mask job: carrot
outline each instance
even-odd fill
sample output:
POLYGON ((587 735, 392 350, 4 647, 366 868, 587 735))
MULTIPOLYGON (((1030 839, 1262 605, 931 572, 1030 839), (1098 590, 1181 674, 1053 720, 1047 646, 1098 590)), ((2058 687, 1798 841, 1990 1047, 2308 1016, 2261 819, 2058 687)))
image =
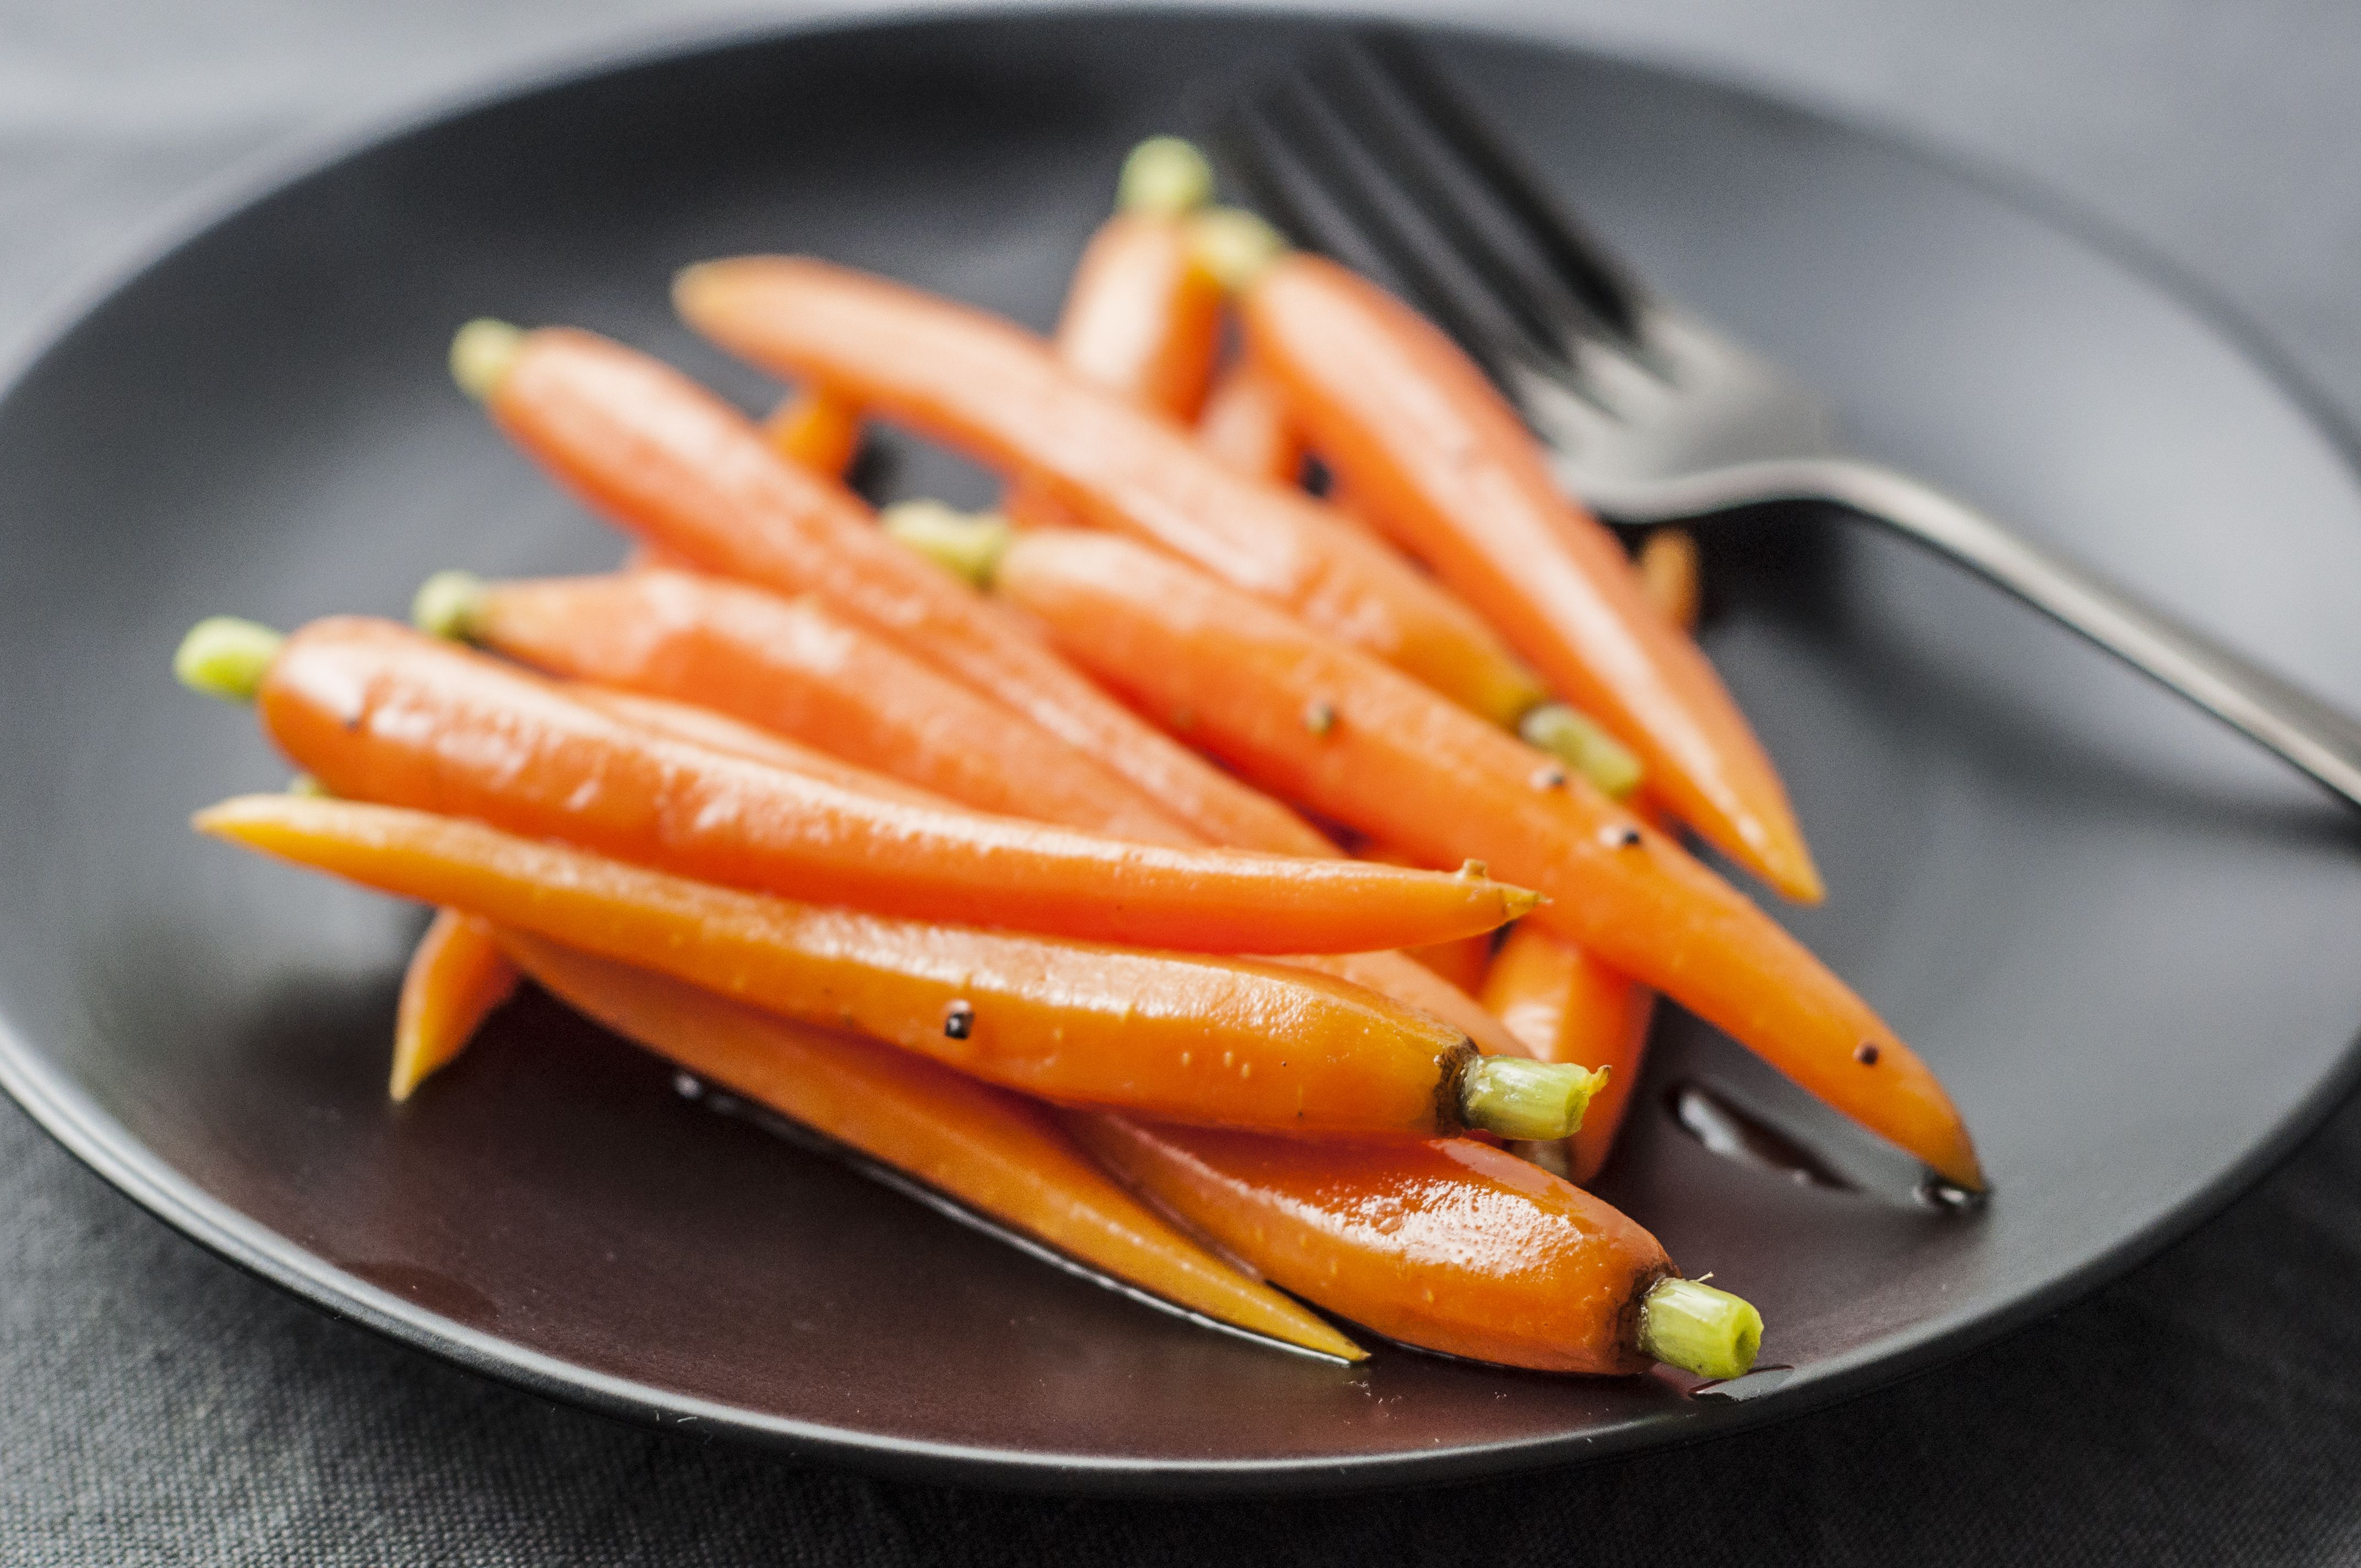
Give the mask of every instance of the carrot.
POLYGON ((1082 521, 1143 538, 1377 653, 1488 717, 1510 724, 1543 696, 1537 681, 1482 621, 1383 544, 1301 496, 1235 473, 1200 452, 1185 432, 1068 371, 1041 340, 996 317, 871 276, 802 258, 751 258, 692 267, 675 281, 675 302, 692 325, 764 368, 831 386, 883 416, 908 424, 1041 488, 1082 521))
POLYGON ((744 417, 665 365, 587 332, 525 332, 480 321, 462 329, 453 345, 453 372, 507 433, 598 513, 708 572, 741 578, 789 596, 811 592, 952 678, 1010 707, 1135 786, 1171 815, 1215 841, 1288 853, 1332 852, 1313 828, 1149 728, 1052 655, 1019 620, 877 532, 870 509, 838 483, 781 461, 744 417))
POLYGON ((1068 1117, 1069 1131, 1134 1187, 1292 1292, 1390 1339, 1472 1359, 1560 1372, 1631 1375, 1662 1360, 1709 1377, 1730 1377, 1750 1369, 1762 1339, 1761 1315, 1738 1297, 1679 1277, 1654 1236, 1600 1200, 1505 1152, 1466 1139, 1323 1144, 1143 1123, 1126 1116, 1068 1117))
POLYGON ((1470 853, 1547 895, 1531 918, 1724 1029, 1830 1104, 1969 1189, 1983 1183, 1967 1133, 1935 1077, 1880 1018, 1801 945, 1679 848, 1566 769, 1375 661, 1180 565, 1127 542, 1095 533, 1035 533, 1017 537, 998 565, 999 590, 1036 617, 1067 654, 1151 714, 1187 713, 1191 737, 1262 785, 1352 828, 1433 860, 1470 853))
POLYGON ((1480 983, 1479 1000, 1538 1059, 1606 1068, 1609 1076, 1574 1138, 1568 1173, 1576 1183, 1587 1185, 1605 1165, 1637 1083, 1653 1010, 1653 993, 1607 966, 1582 948, 1528 922, 1510 933, 1480 983))
POLYGON ((696 705, 577 681, 563 687, 566 695, 622 722, 663 735, 887 799, 944 810, 961 809, 943 797, 696 705))
POLYGON ((1700 561, 1696 537, 1679 527, 1661 527, 1649 532, 1635 560, 1647 598, 1676 626, 1686 632, 1694 630, 1698 620, 1701 604, 1700 561))
POLYGON ((1185 424, 1194 420, 1211 385, 1219 342, 1224 290, 1200 260, 1184 224, 1173 214, 1125 211, 1106 220, 1092 238, 1073 276, 1054 339, 1057 357, 1077 377, 1118 394, 1143 408, 1185 424))
POLYGON ((1322 258, 1291 254, 1270 264, 1246 291, 1241 307, 1251 349, 1282 387, 1309 439, 1389 531, 1491 620, 1558 691, 1598 718, 1642 758, 1653 793, 1698 831, 1791 897, 1817 901, 1823 888, 1775 772, 1704 655, 1649 604, 1631 562, 1611 533, 1559 493, 1524 425, 1479 369, 1437 329, 1369 282, 1322 258))
POLYGON ((539 677, 390 622, 347 616, 317 620, 287 639, 250 676, 265 730, 288 756, 337 796, 459 813, 530 835, 558 838, 640 864, 889 913, 1209 951, 1348 951, 1439 940, 1492 927, 1529 907, 1534 895, 1477 877, 1423 873, 1357 862, 1132 843, 1018 820, 906 804, 626 725, 539 677))
POLYGON ((460 1054, 489 1014, 511 996, 519 976, 498 943, 489 923, 448 908, 438 911, 412 954, 400 994, 389 1094, 397 1102, 406 1101, 423 1080, 460 1054))
POLYGON ((808 598, 789 601, 747 585, 674 572, 646 570, 617 575, 462 586, 445 592, 436 630, 446 630, 551 674, 702 704, 982 811, 1041 817, 1143 842, 1188 845, 1197 839, 1121 781, 1029 723, 808 598))
POLYGON ((1301 473, 1306 453, 1300 434, 1289 418, 1278 386, 1252 360, 1242 360, 1216 379, 1195 425, 1197 443, 1209 455, 1236 471, 1279 485, 1295 485, 1301 473))
POLYGON ((1274 961, 1323 973, 1364 986, 1397 1003, 1422 1011, 1466 1035, 1482 1054, 1532 1058, 1536 1054, 1463 988, 1401 951, 1378 951, 1350 954, 1291 955, 1274 961))
POLYGON ((896 919, 725 888, 453 817, 342 799, 267 795, 236 798, 198 815, 199 830, 394 894, 460 908, 598 956, 635 963, 801 1022, 853 1029, 1005 1086, 1061 1102, 1306 1135, 1428 1134, 1472 1125, 1515 1136, 1562 1136, 1576 1124, 1596 1079, 1581 1069, 1479 1056, 1457 1030, 1360 987, 1296 969, 1235 959, 1161 953, 896 919))
POLYGON ((763 435, 782 457, 830 478, 841 477, 851 466, 862 443, 861 416, 858 408, 821 389, 807 389, 785 400, 762 425, 763 435))
POLYGON ((1215 1321, 1331 1356, 1357 1361, 1366 1354, 1313 1314, 1209 1254, 1113 1181, 1077 1147, 1044 1107, 906 1053, 766 1014, 662 976, 578 952, 543 938, 508 929, 500 938, 538 983, 587 1016, 691 1072, 794 1119, 1098 1270, 1215 1321))

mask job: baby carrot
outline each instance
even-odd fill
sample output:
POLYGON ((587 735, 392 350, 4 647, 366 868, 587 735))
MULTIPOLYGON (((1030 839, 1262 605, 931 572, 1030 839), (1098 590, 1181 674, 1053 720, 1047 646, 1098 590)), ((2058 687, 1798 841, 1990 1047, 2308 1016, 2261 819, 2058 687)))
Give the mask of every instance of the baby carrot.
POLYGON ((1545 893, 1532 919, 1717 1025, 1825 1101, 1967 1188, 1983 1183, 1966 1130, 1935 1077, 1876 1014, 1800 944, 1681 849, 1568 770, 1377 662, 1170 559, 1106 534, 1075 532, 1020 535, 1001 559, 1000 591, 1037 617, 1067 654, 1152 714, 1187 713, 1191 736, 1265 788, 1432 861, 1470 854, 1545 893))
MULTIPOLYGON (((287 639, 249 676, 266 732, 300 766, 339 796, 465 814, 525 834, 557 838, 642 864, 879 911, 1204 951, 1353 951, 1437 940, 1493 927, 1530 907, 1534 895, 1477 877, 1412 872, 1359 862, 1135 843, 1009 818, 907 805, 638 729, 571 697, 556 684, 391 622, 346 616, 317 620, 287 639)), ((196 646, 221 634, 209 623, 191 635, 196 646)))
POLYGON ((1704 655, 1648 602, 1629 557, 1608 530, 1559 494, 1524 424, 1479 370, 1438 330, 1374 285, 1324 258, 1297 254, 1274 261, 1246 290, 1241 306, 1252 352, 1282 386, 1305 434, 1377 519, 1495 624, 1557 690, 1597 718, 1642 757, 1654 795, 1706 837, 1793 898, 1817 900, 1822 886, 1775 771, 1704 655))
MULTIPOLYGON (((1293 967, 1308 969, 1367 987, 1390 1000, 1423 1011, 1465 1034, 1483 1054, 1533 1058, 1536 1054, 1474 998, 1469 989, 1442 976, 1401 950, 1350 954, 1293 955, 1274 960, 1293 967)), ((1583 1066, 1591 1065, 1568 1058, 1552 1058, 1583 1066)))
POLYGON ((1186 432, 1074 374, 1037 337, 997 317, 874 277, 801 258, 750 258, 695 266, 675 280, 675 302, 689 323, 725 346, 772 371, 817 381, 1040 488, 1082 521, 1146 539, 1376 653, 1497 722, 1510 723, 1543 696, 1538 682, 1479 619, 1377 540, 1304 497, 1233 472, 1200 451, 1186 432))
POLYGON ((641 965, 801 1022, 853 1029, 997 1083, 1057 1102, 1305 1135, 1429 1134, 1475 1126, 1518 1137, 1562 1137, 1576 1125, 1596 1078, 1577 1068, 1480 1056, 1457 1030, 1363 988, 1301 970, 1234 959, 1154 952, 890 918, 725 888, 448 817, 348 800, 282 795, 242 796, 199 814, 199 830, 394 894, 457 907, 596 955, 641 965))
POLYGON ((1305 451, 1300 433, 1287 415, 1280 391, 1269 377, 1250 360, 1241 360, 1216 379, 1195 425, 1197 444, 1213 458, 1239 472, 1279 485, 1296 485, 1302 471, 1305 451))
POLYGON ((511 995, 519 977, 487 922, 446 907, 439 910, 412 955, 400 996, 389 1093, 396 1102, 407 1100, 418 1084, 462 1052, 487 1016, 511 995))
POLYGON ((480 321, 463 329, 452 345, 453 374, 508 434, 597 512, 701 569, 750 581, 790 597, 809 592, 953 678, 1007 706, 1134 785, 1170 814, 1215 841, 1286 853, 1334 852, 1310 826, 1144 724, 1049 652, 1020 621, 878 532, 868 507, 837 482, 781 461, 746 418, 666 365, 592 334, 565 330, 529 332, 480 321))
POLYGON ((1651 530, 1642 543, 1635 561, 1647 598, 1676 626, 1685 631, 1694 630, 1699 617, 1701 596, 1699 551, 1695 537, 1685 529, 1667 526, 1651 530))
POLYGON ((1187 230, 1178 216, 1156 213, 1120 212, 1104 222, 1089 243, 1071 282, 1054 339, 1057 356, 1075 375, 1182 424, 1194 420, 1205 399, 1220 342, 1224 289, 1200 261, 1187 230))
POLYGON ((895 801, 948 810, 960 809, 954 802, 704 707, 577 681, 563 687, 566 695, 620 721, 669 737, 895 801))
POLYGON ((1528 921, 1510 933, 1479 985, 1480 1003, 1540 1060, 1601 1067, 1610 1075, 1572 1142, 1569 1179, 1586 1186, 1605 1164, 1638 1080, 1653 1008, 1653 993, 1556 935, 1528 921))
POLYGON ((1038 817, 1143 842, 1188 845, 1197 839, 1121 781, 1034 726, 810 598, 786 600, 748 585, 671 571, 643 570, 607 576, 491 583, 441 578, 434 627, 550 673, 708 706, 984 812, 1038 817))
POLYGON ((1366 1354, 1314 1314, 1211 1255, 1142 1204, 1083 1155, 1044 1107, 904 1052, 772 1016, 665 977, 581 953, 528 933, 509 930, 501 938, 537 983, 593 1020, 709 1081, 774 1110, 1084 1264, 1204 1317, 1330 1356, 1356 1361, 1366 1354))
POLYGON ((811 471, 835 479, 843 477, 859 453, 862 436, 859 411, 853 405, 819 389, 803 390, 783 402, 763 424, 762 434, 779 455, 811 471))
POLYGON ((1560 1372, 1631 1375, 1661 1361, 1714 1379, 1738 1376, 1751 1368, 1763 1334, 1760 1313, 1736 1296, 1679 1277, 1655 1237, 1602 1201, 1505 1152, 1468 1139, 1445 1139, 1340 1145, 1149 1124, 1128 1117, 1069 1115, 1069 1131, 1133 1186, 1294 1294, 1400 1343, 1482 1361, 1560 1372))

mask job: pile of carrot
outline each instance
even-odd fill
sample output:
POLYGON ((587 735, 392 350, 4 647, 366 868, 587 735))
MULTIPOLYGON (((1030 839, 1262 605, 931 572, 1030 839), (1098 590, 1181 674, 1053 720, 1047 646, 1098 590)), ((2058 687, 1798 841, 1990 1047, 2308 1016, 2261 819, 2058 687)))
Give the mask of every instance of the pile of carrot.
POLYGON ((635 544, 621 572, 501 583, 445 572, 421 587, 412 626, 332 616, 289 633, 221 618, 191 631, 176 668, 194 688, 250 702, 303 787, 224 801, 195 817, 206 834, 436 908, 402 987, 390 1087, 398 1102, 454 1058, 523 977, 687 1070, 774 1108, 1113 1278, 1234 1329, 1345 1361, 1365 1354, 1345 1328, 1460 1356, 1569 1373, 1740 1375, 1755 1358, 1763 1322, 1740 1297, 1683 1277, 1653 1235, 1587 1190, 1612 1156, 1660 992, 1719 1026, 1831 1105, 1970 1190, 1983 1180, 1962 1123, 1928 1069, 1864 1002, 1684 846, 1692 831, 1786 896, 1817 899, 1820 881, 1770 761, 1687 633, 1698 601, 1695 546, 1661 532, 1638 555, 1554 488, 1514 412, 1446 338, 1395 299, 1211 201, 1211 174, 1188 145, 1159 137, 1136 150, 1051 338, 906 286, 803 258, 741 258, 689 269, 674 297, 691 326, 797 388, 760 424, 651 356, 582 331, 470 323, 453 343, 453 374, 515 445, 635 544), (843 480, 872 421, 942 441, 1005 477, 997 515, 906 502, 879 517, 843 480))

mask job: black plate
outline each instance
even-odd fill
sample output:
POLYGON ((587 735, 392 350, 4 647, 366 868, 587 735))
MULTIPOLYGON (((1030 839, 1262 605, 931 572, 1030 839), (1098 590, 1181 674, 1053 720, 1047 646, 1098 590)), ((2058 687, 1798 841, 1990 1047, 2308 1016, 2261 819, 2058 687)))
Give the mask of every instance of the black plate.
MULTIPOLYGON (((176 691, 165 665, 180 629, 217 609, 291 623, 329 609, 398 612, 428 570, 597 567, 618 550, 504 447, 444 376, 446 335, 470 314, 588 323, 678 359, 756 408, 772 394, 668 321, 664 285, 675 266, 719 252, 801 248, 887 271, 1046 324, 1128 143, 1326 23, 1168 15, 963 19, 741 39, 535 87, 339 157, 232 211, 141 269, 60 334, 0 402, 0 725, 11 756, 0 795, 0 1080, 77 1155, 192 1237, 333 1310, 488 1374, 606 1410, 908 1473, 1062 1487, 1312 1486, 1473 1474, 1698 1437, 1890 1380, 2092 1287, 2225 1199, 2334 1104, 2351 1079, 2361 1004, 2361 862, 2351 821, 2283 771, 2031 615, 1896 545, 1804 522, 1767 522, 1715 548, 1712 651, 1784 768, 1835 892, 1825 909, 1787 916, 1943 1072, 1980 1137, 2000 1192, 1982 1213, 1937 1212, 1709 1031, 1668 1021, 1608 1194, 1766 1311, 1772 1371, 1705 1400, 1662 1380, 1551 1380, 1392 1351, 1350 1371, 1201 1331, 961 1228, 820 1158, 680 1100, 661 1066, 530 996, 403 1113, 380 1098, 393 984, 418 914, 192 839, 190 808, 284 775, 245 718, 176 691), (1806 1183, 1711 1151, 1668 1108, 1698 1083, 1790 1126, 1851 1190, 1806 1183)), ((1878 139, 1725 86, 1529 43, 1455 37, 1445 51, 1536 159, 1652 276, 1802 370, 1839 401, 1863 444, 2112 568, 2329 691, 2361 696, 2361 494, 2331 434, 2206 312, 2071 228, 1878 139)), ((906 446, 894 487, 981 497, 978 476, 906 446)))

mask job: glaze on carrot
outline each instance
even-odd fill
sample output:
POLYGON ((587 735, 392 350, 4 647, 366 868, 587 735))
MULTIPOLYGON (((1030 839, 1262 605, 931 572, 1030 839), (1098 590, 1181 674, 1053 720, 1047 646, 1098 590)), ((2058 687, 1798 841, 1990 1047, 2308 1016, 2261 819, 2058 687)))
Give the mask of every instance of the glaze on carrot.
POLYGON ((1200 451, 1186 432, 1069 371, 1041 340, 998 317, 884 280, 804 258, 751 258, 692 267, 675 280, 675 302, 692 326, 765 369, 833 387, 879 415, 917 429, 1042 489, 1082 521, 1147 540, 1377 654, 1499 723, 1511 723, 1543 696, 1538 681, 1481 620, 1379 542, 1302 496, 1235 473, 1200 451))
POLYGON ((438 911, 412 955, 399 998, 390 1094, 396 1102, 406 1101, 422 1081, 460 1054, 489 1014, 512 994, 519 977, 487 922, 447 907, 438 911))
POLYGON ((1308 438, 1375 519, 1488 618, 1548 681, 1642 756, 1653 795, 1706 837, 1790 897, 1816 901, 1823 889, 1781 784, 1766 755, 1702 653, 1650 604, 1629 558, 1610 532, 1558 492, 1526 427, 1479 369, 1438 330, 1374 285, 1324 258, 1292 253, 1270 265, 1247 289, 1240 306, 1252 351, 1281 386, 1308 438))
POLYGON ((288 638, 261 676, 256 697, 266 732, 295 763, 339 796, 461 814, 531 836, 556 838, 646 866, 886 913, 1202 951, 1348 952, 1438 940, 1493 927, 1530 906, 1532 895, 1488 881, 1337 861, 1134 843, 1015 819, 910 806, 628 726, 527 672, 390 622, 352 617, 319 620, 288 638))
POLYGON ((781 460, 745 417, 664 364, 591 334, 557 328, 528 333, 481 321, 465 327, 453 344, 453 373, 510 437, 598 514, 705 571, 744 579, 790 597, 809 592, 950 676, 1010 707, 1135 786, 1170 814, 1213 841, 1284 853, 1328 853, 1324 840, 1307 824, 1149 728, 1052 655, 1021 621, 878 532, 870 509, 839 483, 781 460))
POLYGON ((858 455, 862 436, 858 408, 820 389, 807 389, 785 400, 763 423, 761 433, 774 451, 788 460, 830 478, 842 477, 858 455))
POLYGON ((528 933, 509 931, 501 938, 535 981, 577 1011, 700 1078, 778 1112, 1097 1270, 1217 1321, 1328 1355, 1356 1361, 1366 1354, 1318 1317, 1203 1250, 1107 1177, 1037 1103, 890 1047, 766 1014, 664 976, 581 953, 528 933))
POLYGON ((709 707, 983 812, 1038 817, 1148 843, 1189 844, 1197 837, 1142 798, 1134 788, 1032 725, 811 598, 788 601, 749 585, 674 572, 648 570, 617 575, 478 584, 454 629, 468 640, 548 673, 709 707))
POLYGON ((1072 1135, 1132 1185, 1292 1293, 1398 1342, 1486 1362, 1560 1372, 1632 1375, 1664 1359, 1712 1377, 1735 1376, 1751 1367, 1763 1333, 1760 1315, 1738 1298, 1679 1278, 1656 1238, 1605 1202, 1506 1152, 1465 1138, 1339 1145, 1148 1124, 1130 1117, 1068 1117, 1072 1135))
POLYGON ((1568 770, 1383 665, 1186 566, 1118 538, 1083 532, 1019 535, 998 565, 998 590, 1038 618, 1066 654, 1153 716, 1186 715, 1191 736, 1264 788, 1431 861, 1468 854, 1545 894, 1532 918, 1724 1029, 1817 1096, 1969 1189, 1983 1183, 1965 1127, 1935 1077, 1877 1015, 1800 944, 1681 849, 1568 770))
POLYGON ((1515 1136, 1562 1136, 1576 1124, 1596 1080, 1579 1069, 1478 1055, 1457 1030, 1360 987, 1296 969, 1235 959, 1161 953, 897 919, 725 888, 449 817, 349 800, 280 795, 243 796, 198 814, 198 830, 389 893, 462 909, 598 956, 637 964, 801 1022, 856 1030, 1009 1088, 1062 1102, 1310 1135, 1436 1133, 1469 1124, 1515 1136))
POLYGON ((1606 1086, 1594 1099, 1572 1144, 1568 1167, 1569 1179, 1587 1186, 1604 1166, 1631 1102, 1653 1014, 1654 994, 1560 937, 1528 921, 1510 932, 1480 983, 1479 1001, 1537 1059, 1603 1068, 1609 1072, 1606 1086))

